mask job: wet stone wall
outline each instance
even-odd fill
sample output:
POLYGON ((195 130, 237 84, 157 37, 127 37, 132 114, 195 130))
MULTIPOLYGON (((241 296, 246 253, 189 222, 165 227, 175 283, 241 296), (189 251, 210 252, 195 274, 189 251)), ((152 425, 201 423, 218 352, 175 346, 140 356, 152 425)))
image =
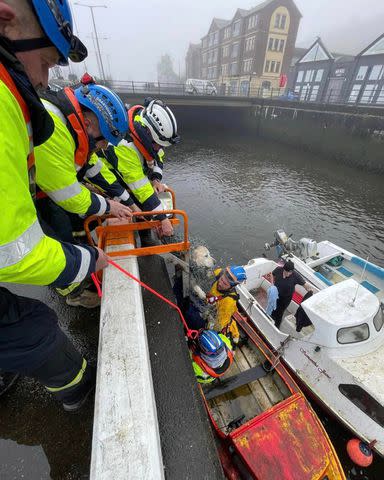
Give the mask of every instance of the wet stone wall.
POLYGON ((359 110, 346 107, 335 107, 331 110, 326 108, 326 106, 301 108, 297 106, 278 105, 265 103, 254 107, 254 122, 259 136, 271 140, 291 145, 299 149, 322 155, 337 162, 362 168, 384 174, 384 110, 359 110))

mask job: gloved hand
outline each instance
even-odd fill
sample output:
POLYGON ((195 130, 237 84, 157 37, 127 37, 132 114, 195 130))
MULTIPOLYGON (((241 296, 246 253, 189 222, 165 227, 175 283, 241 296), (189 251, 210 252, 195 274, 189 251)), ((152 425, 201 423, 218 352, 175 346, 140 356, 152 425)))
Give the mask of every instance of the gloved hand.
POLYGON ((166 185, 162 183, 158 180, 156 179, 151 182, 154 189, 156 193, 160 193, 165 191, 166 185))
POLYGON ((110 208, 110 214, 122 220, 132 218, 132 212, 130 207, 125 206, 118 202, 113 200, 109 200, 110 208))

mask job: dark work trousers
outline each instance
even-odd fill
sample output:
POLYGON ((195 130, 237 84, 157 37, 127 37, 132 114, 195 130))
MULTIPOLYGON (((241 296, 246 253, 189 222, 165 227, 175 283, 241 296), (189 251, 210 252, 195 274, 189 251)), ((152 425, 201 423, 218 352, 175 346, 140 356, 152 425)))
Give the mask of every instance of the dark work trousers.
MULTIPOLYGON (((46 387, 62 387, 70 383, 79 373, 82 367, 83 359, 79 352, 74 347, 63 331, 59 328, 56 313, 40 301, 15 295, 4 288, 0 287, 0 369, 9 372, 16 372, 36 379, 46 387)), ((64 390, 55 395, 62 401, 66 401, 66 395, 73 397, 73 389, 67 392, 64 390)))
POLYGON ((60 241, 75 243, 72 232, 75 229, 83 230, 83 223, 79 216, 66 211, 52 201, 48 196, 37 200, 36 207, 41 225, 45 234, 60 241))
POLYGON ((276 309, 272 312, 271 316, 272 318, 275 322, 275 326, 279 329, 283 318, 283 315, 286 309, 289 305, 291 301, 292 297, 282 297, 280 295, 277 301, 276 309))

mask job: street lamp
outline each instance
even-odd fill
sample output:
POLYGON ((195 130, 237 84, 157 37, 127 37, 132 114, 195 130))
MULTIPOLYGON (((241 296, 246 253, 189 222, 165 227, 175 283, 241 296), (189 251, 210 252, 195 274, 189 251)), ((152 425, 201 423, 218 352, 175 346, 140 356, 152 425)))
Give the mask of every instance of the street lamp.
POLYGON ((96 8, 107 8, 107 6, 105 5, 91 5, 83 4, 78 2, 74 2, 74 4, 80 6, 85 7, 90 9, 93 23, 94 30, 96 41, 97 49, 100 63, 101 71, 102 72, 100 72, 104 82, 105 82, 106 78, 105 77, 104 68, 101 55, 98 36, 94 17, 93 9, 96 8))

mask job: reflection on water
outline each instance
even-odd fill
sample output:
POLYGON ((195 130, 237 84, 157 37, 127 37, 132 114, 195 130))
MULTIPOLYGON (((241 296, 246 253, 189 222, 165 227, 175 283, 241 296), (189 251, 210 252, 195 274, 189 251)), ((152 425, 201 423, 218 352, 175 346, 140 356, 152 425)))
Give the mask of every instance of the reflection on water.
MULTIPOLYGON (((188 143, 174 150, 166 168, 166 182, 176 190, 178 208, 186 209, 189 215, 191 236, 195 243, 205 243, 219 263, 243 263, 262 254, 264 243, 273 240, 273 233, 278 228, 282 228, 296 239, 307 236, 318 241, 329 240, 365 258, 369 255, 371 261, 384 267, 384 177, 334 163, 305 152, 299 152, 280 145, 258 142, 254 146, 214 141, 208 145, 188 143)), ((351 471, 352 465, 345 452, 345 445, 350 436, 338 424, 324 416, 327 429, 336 445, 346 471, 351 471)), ((384 476, 384 460, 376 460, 374 465, 365 472, 370 480, 382 480, 384 476)), ((351 480, 364 478, 352 474, 351 480)))
POLYGON ((43 449, 40 445, 33 446, 21 445, 11 440, 4 440, 0 439, 1 460, 0 467, 0 478, 4 480, 7 479, 11 480, 26 479, 50 479, 50 467, 43 449))

